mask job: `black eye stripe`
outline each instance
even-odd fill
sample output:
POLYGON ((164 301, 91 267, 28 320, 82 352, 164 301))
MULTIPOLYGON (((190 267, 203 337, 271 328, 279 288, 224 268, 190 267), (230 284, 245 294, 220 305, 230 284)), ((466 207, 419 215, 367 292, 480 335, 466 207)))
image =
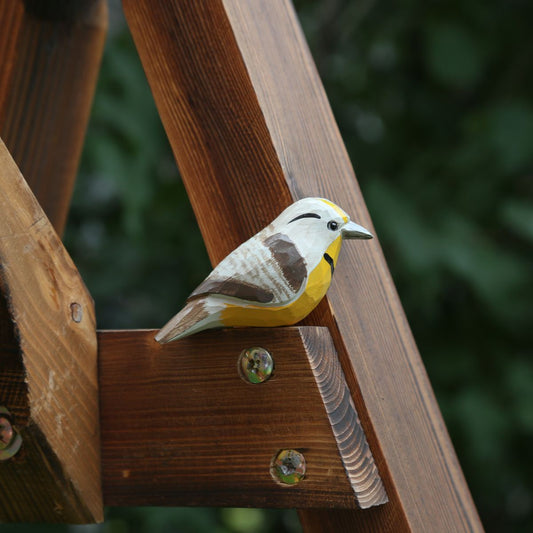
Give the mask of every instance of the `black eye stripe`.
POLYGON ((314 218, 321 219, 320 215, 319 215, 315 213, 306 213, 296 217, 290 221, 289 220, 289 224, 300 219, 307 218, 314 218))

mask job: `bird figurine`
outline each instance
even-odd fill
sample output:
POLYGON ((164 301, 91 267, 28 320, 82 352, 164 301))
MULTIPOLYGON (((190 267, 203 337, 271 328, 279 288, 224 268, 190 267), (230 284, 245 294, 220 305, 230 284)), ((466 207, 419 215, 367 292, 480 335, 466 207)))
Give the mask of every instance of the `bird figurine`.
POLYGON ((304 198, 290 205, 271 223, 224 258, 211 273, 192 293, 187 300, 184 308, 173 317, 156 335, 155 340, 163 344, 208 329, 226 327, 271 327, 295 324, 308 315, 324 296, 330 285, 343 239, 371 239, 373 235, 369 231, 352 221, 344 211, 331 201, 321 198, 304 198))

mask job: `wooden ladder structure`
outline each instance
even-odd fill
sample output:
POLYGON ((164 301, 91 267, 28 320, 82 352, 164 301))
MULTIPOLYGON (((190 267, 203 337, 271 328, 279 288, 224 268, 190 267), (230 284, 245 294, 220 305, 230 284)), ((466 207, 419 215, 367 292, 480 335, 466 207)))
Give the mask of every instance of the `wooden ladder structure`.
MULTIPOLYGON (((345 246, 331 290, 315 311, 299 327, 208 332, 161 347, 148 330, 97 331, 92 299, 58 237, 63 231, 101 58, 107 22, 106 1, 0 0, 0 138, 0 233, 0 521, 88 523, 103 520, 103 505, 212 505, 298 508, 304 531, 410 532, 483 531, 377 240, 363 246, 345 246), (242 351, 255 346, 268 350, 275 359, 275 375, 264 383, 251 385, 239 377, 236 361, 242 351), (292 486, 276 480, 274 458, 281 450, 295 450, 306 458, 305 478, 292 486)), ((372 223, 290 0, 123 0, 124 11, 213 264, 269 222, 294 199, 321 195, 335 201, 367 228, 372 223)))

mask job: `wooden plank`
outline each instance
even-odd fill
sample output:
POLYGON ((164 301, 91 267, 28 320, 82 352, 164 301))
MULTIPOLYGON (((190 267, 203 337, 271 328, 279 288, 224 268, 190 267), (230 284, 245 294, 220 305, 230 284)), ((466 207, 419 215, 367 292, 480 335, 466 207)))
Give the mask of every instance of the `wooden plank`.
POLYGON ((92 300, 69 256, 19 171, 4 144, 0 142, 0 300, 0 405, 7 408, 23 441, 22 449, 11 459, 0 461, 0 521, 84 523, 103 520, 100 478, 95 314, 92 300))
MULTIPOLYGON (((228 252, 273 219, 291 200, 307 196, 322 195, 340 204, 357 222, 371 228, 369 216, 324 92, 289 0, 232 0, 207 2, 124 0, 125 13, 213 263, 220 261, 228 252)), ((324 325, 330 329, 360 417, 391 501, 380 509, 355 514, 303 513, 302 518, 307 531, 345 530, 364 531, 481 531, 482 527, 450 441, 419 354, 406 321, 377 239, 362 246, 344 246, 330 293, 305 323, 324 325)))
POLYGON ((207 332, 162 346, 154 341, 155 331, 99 331, 99 359, 103 487, 105 505, 184 505, 337 508, 367 507, 387 501, 355 413, 329 333, 326 328, 304 327, 300 328, 246 329, 207 332), (283 485, 275 481, 269 471, 272 460, 279 450, 294 449, 304 454, 307 466, 305 478, 296 485, 283 485), (260 346, 273 356, 275 368, 269 380, 253 384, 239 376, 238 362, 241 351, 260 346))
POLYGON ((107 25, 107 0, 87 0, 75 2, 60 0, 0 0, 0 58, 2 66, 0 70, 0 134, 48 217, 59 234, 63 232, 75 179, 102 55, 107 25))

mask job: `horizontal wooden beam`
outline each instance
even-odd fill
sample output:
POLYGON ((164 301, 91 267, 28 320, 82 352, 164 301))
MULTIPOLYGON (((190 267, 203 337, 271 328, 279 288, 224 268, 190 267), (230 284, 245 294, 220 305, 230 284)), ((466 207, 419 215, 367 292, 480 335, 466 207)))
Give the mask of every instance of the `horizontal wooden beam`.
POLYGON ((365 508, 388 501, 348 391, 328 329, 314 327, 268 329, 248 329, 207 332, 162 346, 154 341, 154 331, 99 331, 99 372, 102 438, 102 467, 104 502, 110 506, 173 505, 329 508, 365 508), (237 370, 240 353, 252 347, 263 347, 274 359, 274 370, 270 378, 262 383, 251 383, 237 370), (306 466, 305 478, 295 485, 282 484, 271 473, 271 463, 280 450, 295 450, 304 455, 306 466))
POLYGON ((0 405, 9 412, 11 424, 22 439, 22 448, 14 455, 0 461, 0 521, 82 523, 103 520, 100 478, 95 314, 92 299, 59 238, 27 185, 4 144, 0 141, 0 405))

